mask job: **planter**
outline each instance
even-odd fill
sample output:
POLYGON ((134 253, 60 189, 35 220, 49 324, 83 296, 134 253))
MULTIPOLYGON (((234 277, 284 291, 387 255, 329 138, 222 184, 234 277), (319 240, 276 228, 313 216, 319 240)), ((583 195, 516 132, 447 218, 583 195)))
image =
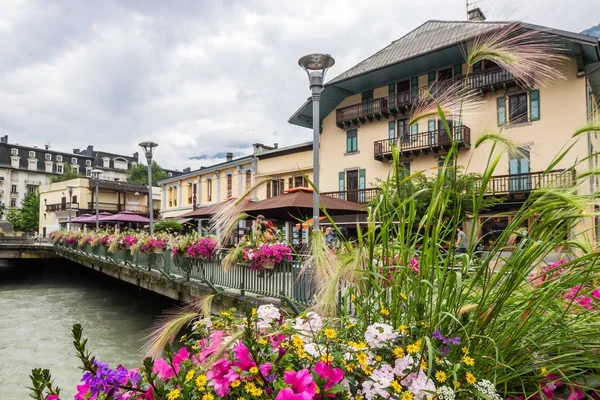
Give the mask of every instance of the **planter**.
POLYGON ((262 265, 264 269, 269 270, 273 270, 275 267, 275 263, 273 262, 267 262, 262 265))
POLYGON ((163 251, 163 249, 158 247, 154 247, 156 248, 153 248, 152 253, 157 254, 161 254, 163 251))
POLYGON ((182 256, 184 258, 191 258, 191 255, 186 251, 185 251, 182 256))

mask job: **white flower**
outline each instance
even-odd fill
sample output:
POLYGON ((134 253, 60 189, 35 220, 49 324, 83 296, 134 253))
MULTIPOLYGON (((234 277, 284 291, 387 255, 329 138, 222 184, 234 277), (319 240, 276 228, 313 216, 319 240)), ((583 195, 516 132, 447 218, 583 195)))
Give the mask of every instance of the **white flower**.
POLYGON ((475 384, 474 388, 486 396, 487 397, 482 397, 478 396, 478 398, 486 399, 491 400, 502 400, 501 396, 498 395, 493 384, 488 380, 481 380, 475 384))
POLYGON ((322 329, 323 323, 322 318, 316 312, 310 312, 305 315, 306 320, 302 318, 296 318, 294 329, 301 331, 308 331, 317 332, 322 329))
POLYGON ((371 348, 376 348, 380 343, 384 341, 388 341, 398 337, 398 333, 394 332, 393 327, 387 324, 375 323, 367 328, 364 335, 365 340, 371 348))
MULTIPOLYGON (((407 375, 407 372, 413 369, 416 363, 416 360, 412 356, 408 355, 395 361, 394 373, 398 376, 403 376, 407 375)), ((407 385, 406 383, 402 382, 403 385, 407 385)))
POLYGON ((414 375, 413 379, 409 387, 412 392, 414 396, 415 400, 423 400, 429 397, 437 391, 435 385, 431 379, 429 379, 425 373, 420 371, 416 374, 410 374, 414 375))
POLYGON ((264 305, 260 306, 257 310, 257 314, 258 320, 257 326, 262 329, 267 328, 273 320, 278 320, 281 316, 279 309, 271 304, 267 304, 269 305, 264 305))
POLYGON ((313 357, 317 357, 321 355, 324 351, 324 348, 313 343, 308 343, 304 345, 304 349, 306 353, 307 353, 313 357))
POLYGON ((449 387, 447 386, 443 386, 437 389, 437 395, 439 400, 455 400, 456 394, 455 396, 455 392, 449 387))
POLYGON ((370 377, 375 383, 377 388, 383 389, 388 388, 391 384, 395 377, 394 373, 394 369, 388 364, 385 363, 374 369, 370 377))

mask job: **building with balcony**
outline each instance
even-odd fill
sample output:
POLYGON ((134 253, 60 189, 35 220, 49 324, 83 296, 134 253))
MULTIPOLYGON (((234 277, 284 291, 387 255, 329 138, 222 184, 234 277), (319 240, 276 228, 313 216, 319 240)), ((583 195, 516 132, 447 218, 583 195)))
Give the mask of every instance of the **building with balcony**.
POLYGON ((43 147, 25 146, 8 142, 8 134, 0 138, 0 202, 5 204, 9 208, 18 208, 27 193, 38 193, 41 185, 46 185, 50 183, 53 176, 63 175, 68 168, 77 173, 82 177, 91 177, 91 171, 96 168, 103 171, 102 179, 116 181, 125 181, 127 173, 138 161, 138 153, 128 156, 94 151, 93 146, 89 146, 84 150, 74 149, 72 153, 59 151, 52 149, 47 145, 43 147))
MULTIPOLYGON (((390 170, 392 149, 397 149, 405 168, 413 172, 423 170, 433 175, 452 142, 458 143, 458 164, 469 168, 467 172, 481 173, 485 169, 491 146, 483 145, 475 151, 474 147, 482 133, 497 132, 520 143, 527 149, 522 156, 514 157, 505 152, 488 189, 489 194, 509 199, 503 211, 517 208, 532 190, 549 183, 541 175, 577 129, 597 117, 600 88, 600 50, 598 38, 525 23, 517 23, 521 31, 544 31, 544 39, 559 45, 567 59, 556 67, 565 78, 541 87, 522 87, 512 74, 491 62, 479 62, 469 73, 464 60, 464 50, 475 38, 510 26, 512 22, 487 22, 478 10, 478 17, 468 21, 428 21, 356 65, 327 82, 321 96, 320 111, 322 118, 320 187, 322 192, 347 200, 367 202, 377 193, 376 181, 387 177, 390 170), (479 106, 477 112, 464 114, 460 121, 447 114, 451 135, 447 134, 438 118, 422 119, 410 125, 415 104, 428 92, 435 96, 450 85, 466 87, 477 93, 479 106)), ((598 150, 600 141, 594 134, 583 140, 579 140, 568 155, 555 166, 554 175, 574 180, 574 174, 559 173, 598 150)), ((310 97, 288 121, 293 124, 312 129, 312 101, 310 97)), ((595 231, 590 221, 582 222, 581 230, 595 231)), ((594 180, 580 190, 598 191, 594 180)), ((490 214, 476 221, 483 231, 490 214)), ((502 225, 511 217, 503 217, 502 225)))
MULTIPOLYGON (((95 180, 86 178, 79 178, 40 186, 40 220, 39 225, 40 235, 45 236, 51 232, 67 227, 70 208, 72 218, 86 213, 95 214, 96 210, 96 199, 98 203, 99 212, 117 213, 127 211, 145 216, 149 216, 148 203, 148 187, 144 185, 136 185, 123 182, 100 180, 98 188, 99 196, 97 200, 95 195, 95 180), (71 199, 69 195, 68 186, 73 186, 71 199)), ((160 203, 160 193, 159 188, 155 187, 152 193, 154 217, 159 217, 160 203)))

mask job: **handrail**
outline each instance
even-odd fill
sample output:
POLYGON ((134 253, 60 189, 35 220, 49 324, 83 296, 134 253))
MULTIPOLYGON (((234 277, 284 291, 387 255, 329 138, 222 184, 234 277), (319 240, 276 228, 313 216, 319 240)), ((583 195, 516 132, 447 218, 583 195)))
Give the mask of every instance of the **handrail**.
POLYGON ((449 146, 454 142, 465 145, 470 145, 470 130, 467 126, 461 125, 456 125, 450 128, 452 138, 449 137, 445 129, 438 129, 433 131, 421 132, 413 135, 409 133, 390 139, 379 140, 374 142, 374 155, 376 159, 383 156, 392 154, 392 150, 395 146, 401 152, 408 152, 417 150, 432 149, 436 149, 449 146))
POLYGON ((375 198, 381 193, 381 189, 375 187, 373 188, 369 188, 350 190, 339 191, 323 192, 320 194, 327 196, 333 197, 339 199, 362 204, 371 202, 375 198))
POLYGON ((492 176, 488 182, 486 189, 485 194, 490 195, 512 194, 523 193, 528 193, 537 189, 551 187, 565 188, 574 186, 576 182, 576 175, 574 169, 557 169, 546 172, 542 171, 531 172, 525 173, 500 175, 492 176))

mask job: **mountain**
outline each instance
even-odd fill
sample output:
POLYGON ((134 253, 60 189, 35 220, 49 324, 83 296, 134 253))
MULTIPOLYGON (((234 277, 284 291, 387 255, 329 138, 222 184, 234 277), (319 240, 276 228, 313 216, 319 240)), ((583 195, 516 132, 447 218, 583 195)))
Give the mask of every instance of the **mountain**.
POLYGON ((600 38, 600 24, 597 25, 592 27, 581 32, 583 34, 584 34, 597 37, 600 38))
MULTIPOLYGON (((202 155, 190 157, 189 160, 208 160, 221 159, 225 159, 227 154, 224 152, 220 152, 213 155, 202 155)), ((242 153, 233 153, 233 158, 239 157, 245 155, 242 153)))

